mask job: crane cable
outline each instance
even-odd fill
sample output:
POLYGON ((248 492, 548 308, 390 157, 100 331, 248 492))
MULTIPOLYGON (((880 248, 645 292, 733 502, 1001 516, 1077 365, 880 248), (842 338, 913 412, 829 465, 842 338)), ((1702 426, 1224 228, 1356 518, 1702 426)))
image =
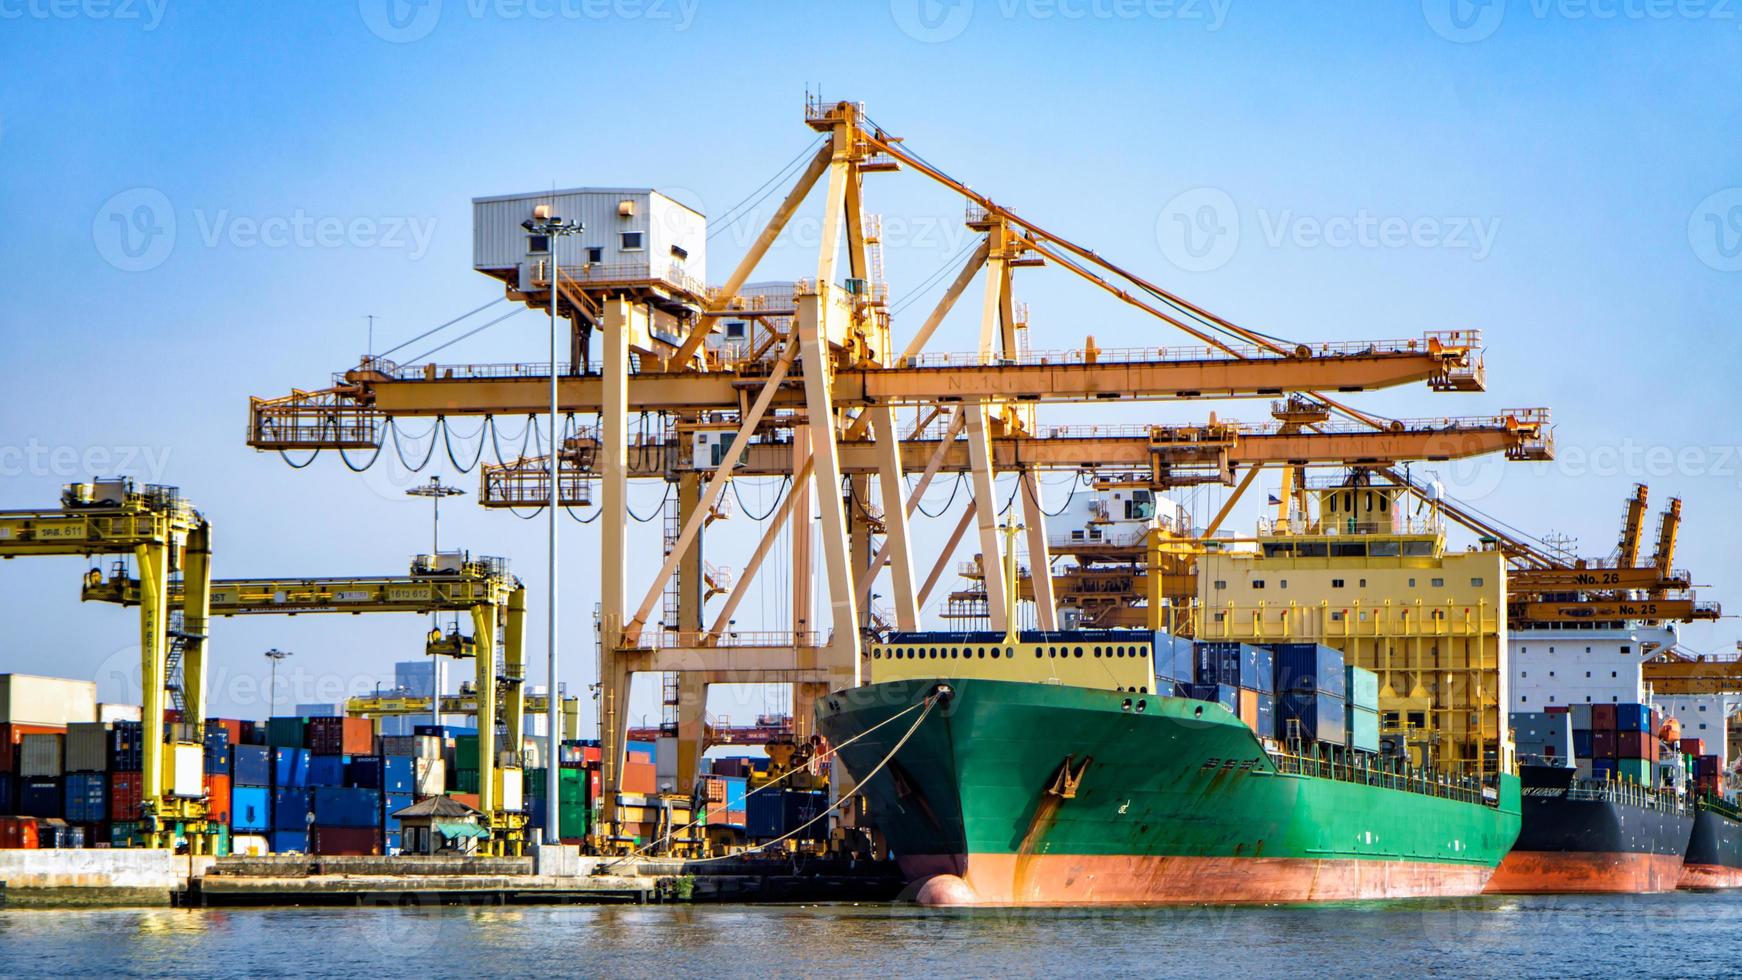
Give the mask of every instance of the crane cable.
MULTIPOLYGON (((923 723, 941 696, 935 692, 925 698, 839 744, 830 747, 814 761, 820 763, 836 755, 847 746, 918 709, 925 709, 883 759, 860 781, 853 791, 845 795, 809 821, 782 836, 735 854, 709 858, 689 859, 686 864, 707 863, 741 857, 764 850, 790 839, 831 814, 843 804, 860 794, 862 790, 896 755, 923 723)), ((703 823, 692 821, 684 826, 671 828, 665 836, 611 862, 609 867, 614 868, 624 861, 643 855, 647 850, 669 843, 678 832, 705 825, 706 817, 711 814, 704 805, 703 823)), ((746 793, 744 799, 770 788, 800 771, 795 767, 757 788, 746 793)), ((726 812, 723 806, 711 813, 726 812)))
POLYGON ((753 209, 771 194, 773 187, 797 168, 808 156, 812 156, 828 136, 823 134, 803 148, 800 153, 785 165, 763 184, 751 192, 716 219, 717 228, 706 237, 709 241, 750 214, 753 209))
POLYGON ((371 360, 378 361, 388 355, 396 352, 412 343, 430 336, 437 332, 462 321, 490 307, 507 300, 506 295, 492 300, 470 311, 415 336, 377 355, 371 354, 371 360))

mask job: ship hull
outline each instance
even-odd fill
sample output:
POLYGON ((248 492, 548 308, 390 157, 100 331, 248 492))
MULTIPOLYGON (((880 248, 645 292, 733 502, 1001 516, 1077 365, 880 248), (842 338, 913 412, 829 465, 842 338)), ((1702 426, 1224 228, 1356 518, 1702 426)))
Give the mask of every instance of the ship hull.
POLYGON ((1679 886, 1688 889, 1724 889, 1742 887, 1742 821, 1710 807, 1702 806, 1697 811, 1679 886))
POLYGON ((1645 894, 1671 891, 1679 887, 1694 820, 1691 811, 1662 809, 1614 799, 1582 798, 1570 793, 1572 771, 1553 767, 1528 766, 1524 767, 1523 826, 1514 849, 1504 860, 1486 888, 1489 893, 1522 894, 1645 894))
POLYGON ((1517 784, 1503 779, 1499 806, 1278 770, 1251 731, 1220 706, 1192 700, 1052 685, 984 680, 894 681, 835 693, 817 703, 819 730, 839 747, 844 768, 859 779, 890 759, 864 787, 872 817, 914 886, 914 898, 927 905, 1026 905, 1284 903, 1478 894, 1518 833, 1517 784), (916 729, 910 708, 942 684, 951 692, 916 729))

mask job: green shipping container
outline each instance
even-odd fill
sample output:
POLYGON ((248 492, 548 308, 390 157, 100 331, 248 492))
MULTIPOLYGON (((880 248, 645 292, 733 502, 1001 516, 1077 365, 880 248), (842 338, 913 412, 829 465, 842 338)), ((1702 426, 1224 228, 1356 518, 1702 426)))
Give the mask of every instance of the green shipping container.
POLYGON ((455 771, 455 784, 452 790, 457 792, 474 794, 480 792, 480 784, 479 773, 476 768, 460 768, 455 771))
POLYGON ((143 825, 141 821, 117 821, 111 823, 109 840, 111 848, 125 848, 141 846, 142 842, 140 836, 143 825))
POLYGON ((1345 709, 1346 734, 1348 747, 1357 751, 1376 753, 1380 750, 1379 727, 1379 715, 1377 711, 1360 707, 1350 704, 1345 709))
POLYGON ((1647 786, 1654 785, 1653 773, 1654 765, 1650 760, 1632 759, 1618 759, 1616 763, 1616 769, 1619 779, 1647 786))
POLYGON ((475 791, 476 773, 479 762, 478 750, 479 740, 476 735, 470 736, 458 736, 455 740, 455 768, 461 770, 473 770, 474 789, 469 791, 475 791))
POLYGON ((305 748, 307 717, 272 717, 268 724, 268 745, 277 748, 305 748))
POLYGON ((1347 703, 1355 707, 1375 711, 1379 710, 1379 686, 1377 674, 1370 670, 1352 665, 1345 668, 1346 677, 1347 703))

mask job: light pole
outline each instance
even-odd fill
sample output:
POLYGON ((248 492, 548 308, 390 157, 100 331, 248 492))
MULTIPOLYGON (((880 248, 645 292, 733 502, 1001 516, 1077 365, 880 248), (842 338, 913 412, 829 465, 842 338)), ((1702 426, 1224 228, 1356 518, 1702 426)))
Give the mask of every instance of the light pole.
POLYGON ((269 717, 276 716, 276 670, 280 661, 292 655, 290 651, 282 651, 275 648, 265 651, 264 656, 271 660, 271 679, 269 689, 269 717))
MULTIPOLYGON (((547 632, 547 709, 548 745, 546 763, 546 839, 560 839, 560 697, 558 687, 558 539, 560 422, 558 375, 559 245, 562 238, 579 234, 585 230, 580 221, 563 221, 547 205, 535 209, 534 217, 521 222, 523 228, 531 237, 544 237, 549 264, 550 312, 549 347, 550 390, 548 457, 548 573, 549 585, 547 632)), ((494 745, 494 732, 480 732, 483 745, 494 745)))
MULTIPOLYGON (((426 484, 418 485, 404 492, 409 496, 428 498, 432 503, 432 558, 439 555, 439 505, 442 498, 464 495, 465 491, 442 483, 439 476, 432 476, 426 484)), ((432 724, 439 727, 442 723, 440 698, 443 692, 442 677, 442 661, 439 656, 431 659, 430 664, 432 671, 431 680, 432 724)), ((439 631, 439 616, 432 613, 432 626, 439 631)))

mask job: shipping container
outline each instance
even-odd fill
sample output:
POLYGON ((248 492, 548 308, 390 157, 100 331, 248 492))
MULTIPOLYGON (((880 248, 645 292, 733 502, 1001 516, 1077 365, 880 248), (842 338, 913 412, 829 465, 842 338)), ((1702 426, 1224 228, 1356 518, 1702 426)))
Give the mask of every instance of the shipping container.
POLYGON ((39 849, 82 849, 86 844, 85 828, 67 823, 64 819, 54 818, 38 822, 39 849))
POLYGON ((382 818, 382 797, 379 790, 329 786, 318 786, 313 789, 312 800, 315 826, 336 828, 379 828, 382 818))
POLYGON ((382 819, 381 824, 385 832, 395 832, 399 830, 401 822, 393 815, 415 804, 416 798, 410 794, 384 793, 382 797, 382 819))
POLYGON ((103 703, 99 702, 97 706, 96 721, 105 724, 124 721, 131 722, 140 722, 142 719, 141 706, 132 704, 103 703))
POLYGON ((1237 693, 1237 715, 1240 719, 1244 723, 1256 733, 1263 734, 1258 727, 1258 691, 1241 688, 1237 693))
POLYGON ((63 728, 71 722, 89 722, 97 717, 96 686, 95 682, 12 673, 0 675, 0 724, 18 723, 63 728))
POLYGON ((287 830, 276 830, 270 835, 271 849, 273 854, 292 853, 308 853, 308 835, 306 830, 293 831, 287 830))
POLYGON ((316 825, 311 831, 309 853, 330 856, 358 856, 379 854, 381 850, 381 835, 378 829, 367 827, 345 826, 326 826, 316 825))
POLYGON ((109 826, 109 838, 110 846, 114 848, 126 848, 139 847, 143 845, 143 832, 144 824, 137 820, 121 820, 111 822, 109 826))
POLYGON ((1617 713, 1615 704, 1594 704, 1591 706, 1592 714, 1591 729, 1595 732, 1608 731, 1612 732, 1616 730, 1617 713))
POLYGON ((109 725, 101 722, 83 722, 69 725, 66 733, 64 767, 67 773, 93 773, 106 772, 108 767, 110 736, 109 725))
POLYGON ((1618 757, 1617 746, 1617 733, 1612 730, 1600 730, 1593 733, 1593 758, 1600 759, 1612 759, 1618 757))
MULTIPOLYGON (((1290 739, 1298 736, 1305 743, 1317 742, 1340 746, 1345 744, 1347 719, 1343 699, 1324 691, 1317 693, 1296 692, 1279 695, 1277 717, 1279 738, 1290 739)), ((1342 674, 1340 666, 1336 674, 1341 678, 1342 674)))
POLYGON ((1616 779, 1617 773, 1616 760, 1598 758, 1591 761, 1591 778, 1600 781, 1610 781, 1616 779))
POLYGON ((231 767, 231 744, 227 730, 220 728, 211 728, 205 732, 204 743, 205 770, 207 774, 218 773, 229 774, 231 767))
POLYGON ((15 772, 21 777, 57 777, 64 774, 64 756, 65 734, 30 733, 22 735, 18 749, 18 764, 15 772))
POLYGON ((245 744, 244 731, 244 722, 238 719, 208 718, 206 722, 206 731, 208 736, 215 732, 222 732, 226 743, 230 745, 236 745, 245 744))
POLYGON ((234 786, 231 791, 231 828, 238 832, 267 832, 273 829, 271 805, 271 792, 268 788, 256 786, 234 786))
POLYGON ((238 834, 232 834, 231 845, 231 851, 232 855, 257 857, 271 854, 271 842, 267 836, 259 834, 238 834))
POLYGON ((144 735, 142 722, 121 721, 112 723, 109 734, 108 761, 108 772, 140 772, 143 768, 143 753, 144 735))
POLYGON ((265 746, 241 744, 231 747, 231 773, 234 786, 265 787, 271 786, 273 782, 273 764, 271 754, 272 750, 265 746))
POLYGON ((382 736, 381 741, 381 755, 429 759, 442 759, 442 739, 428 735, 410 735, 408 736, 382 736))
POLYGON ((1570 714, 1572 718, 1572 724, 1575 731, 1580 730, 1589 731, 1593 729, 1592 719, 1593 715, 1592 710, 1594 705, 1587 703, 1577 703, 1570 706, 1570 714))
POLYGON ((1651 760, 1643 759, 1623 758, 1616 761, 1615 765, 1618 778, 1622 780, 1646 786, 1654 785, 1653 778, 1655 766, 1651 760))
POLYGON ((1616 716, 1615 729, 1620 732, 1655 732, 1650 725, 1650 709, 1648 705, 1632 703, 1622 703, 1613 706, 1616 716))
POLYGON ((657 792, 657 779, 654 765, 649 762, 626 762, 623 768, 621 786, 622 792, 649 794, 657 792))
POLYGON ((1701 738, 1681 738, 1679 742, 1679 749, 1683 754, 1696 756, 1705 755, 1705 741, 1701 738))
POLYGON ((63 806, 66 819, 78 823, 98 823, 106 821, 109 816, 109 790, 106 776, 101 773, 73 773, 67 775, 64 780, 65 798, 63 806))
POLYGON ((781 793, 785 816, 785 828, 783 833, 796 833, 797 840, 825 840, 829 832, 828 821, 820 818, 829 810, 828 792, 815 791, 785 790, 781 793))
POLYGON ((27 734, 64 734, 65 729, 61 726, 36 725, 9 723, 0 725, 0 771, 17 774, 19 769, 20 740, 27 734))
POLYGON ((267 725, 267 745, 276 748, 301 749, 306 748, 306 729, 309 719, 305 717, 291 716, 269 718, 267 725))
POLYGON ((275 831, 306 831, 311 811, 311 790, 305 787, 290 786, 273 789, 272 816, 272 826, 275 831))
POLYGON ((1594 733, 1588 730, 1579 730, 1575 729, 1573 733, 1573 754, 1576 759, 1589 759, 1595 757, 1595 738, 1594 733))
POLYGON ((1615 757, 1621 759, 1644 760, 1656 761, 1658 741, 1654 735, 1646 732, 1629 730, 1615 733, 1615 757))
POLYGON ((109 816, 111 820, 124 822, 138 820, 142 816, 143 796, 143 775, 135 772, 117 772, 108 774, 109 790, 109 816))
POLYGON ((272 749, 272 784, 276 787, 303 787, 309 785, 310 752, 306 749, 277 747, 272 749))
MULTIPOLYGON (((1340 700, 1346 696, 1346 678, 1343 654, 1334 648, 1314 643, 1286 643, 1274 645, 1275 657, 1275 689, 1280 694, 1310 694, 1321 692, 1340 700)), ((1341 710, 1339 706, 1337 728, 1341 727, 1341 710)))
POLYGON ((1345 711, 1346 744, 1348 748, 1361 752, 1376 753, 1380 751, 1379 720, 1379 711, 1357 706, 1352 704, 1346 704, 1345 711))
POLYGON ((0 772, 0 814, 9 814, 15 812, 16 804, 16 776, 9 772, 0 772))
POLYGON ((347 768, 351 760, 348 756, 326 755, 319 754, 311 750, 308 758, 307 785, 337 787, 346 785, 347 768))
POLYGON ((37 849, 39 845, 38 823, 35 817, 0 816, 0 849, 37 849))
POLYGON ((1379 689, 1378 675, 1374 671, 1354 665, 1345 665, 1345 675, 1346 699, 1349 706, 1375 711, 1379 709, 1379 689))
POLYGON ((783 791, 775 787, 749 795, 746 804, 746 825, 747 836, 754 840, 768 840, 781 836, 785 831, 785 809, 781 796, 783 791))
POLYGON ((446 778, 447 768, 445 763, 440 757, 435 758, 418 758, 414 761, 415 773, 414 777, 413 794, 419 797, 442 795, 446 790, 446 778))
POLYGON ((233 788, 230 775, 222 774, 208 774, 205 779, 208 818, 221 825, 230 825, 232 821, 233 788))
POLYGON ((19 777, 17 811, 20 815, 44 818, 59 818, 63 816, 65 800, 61 777, 19 777))
POLYGON ((329 756, 366 755, 374 753, 374 724, 370 719, 345 717, 323 718, 308 719, 306 731, 307 746, 314 754, 329 756))

